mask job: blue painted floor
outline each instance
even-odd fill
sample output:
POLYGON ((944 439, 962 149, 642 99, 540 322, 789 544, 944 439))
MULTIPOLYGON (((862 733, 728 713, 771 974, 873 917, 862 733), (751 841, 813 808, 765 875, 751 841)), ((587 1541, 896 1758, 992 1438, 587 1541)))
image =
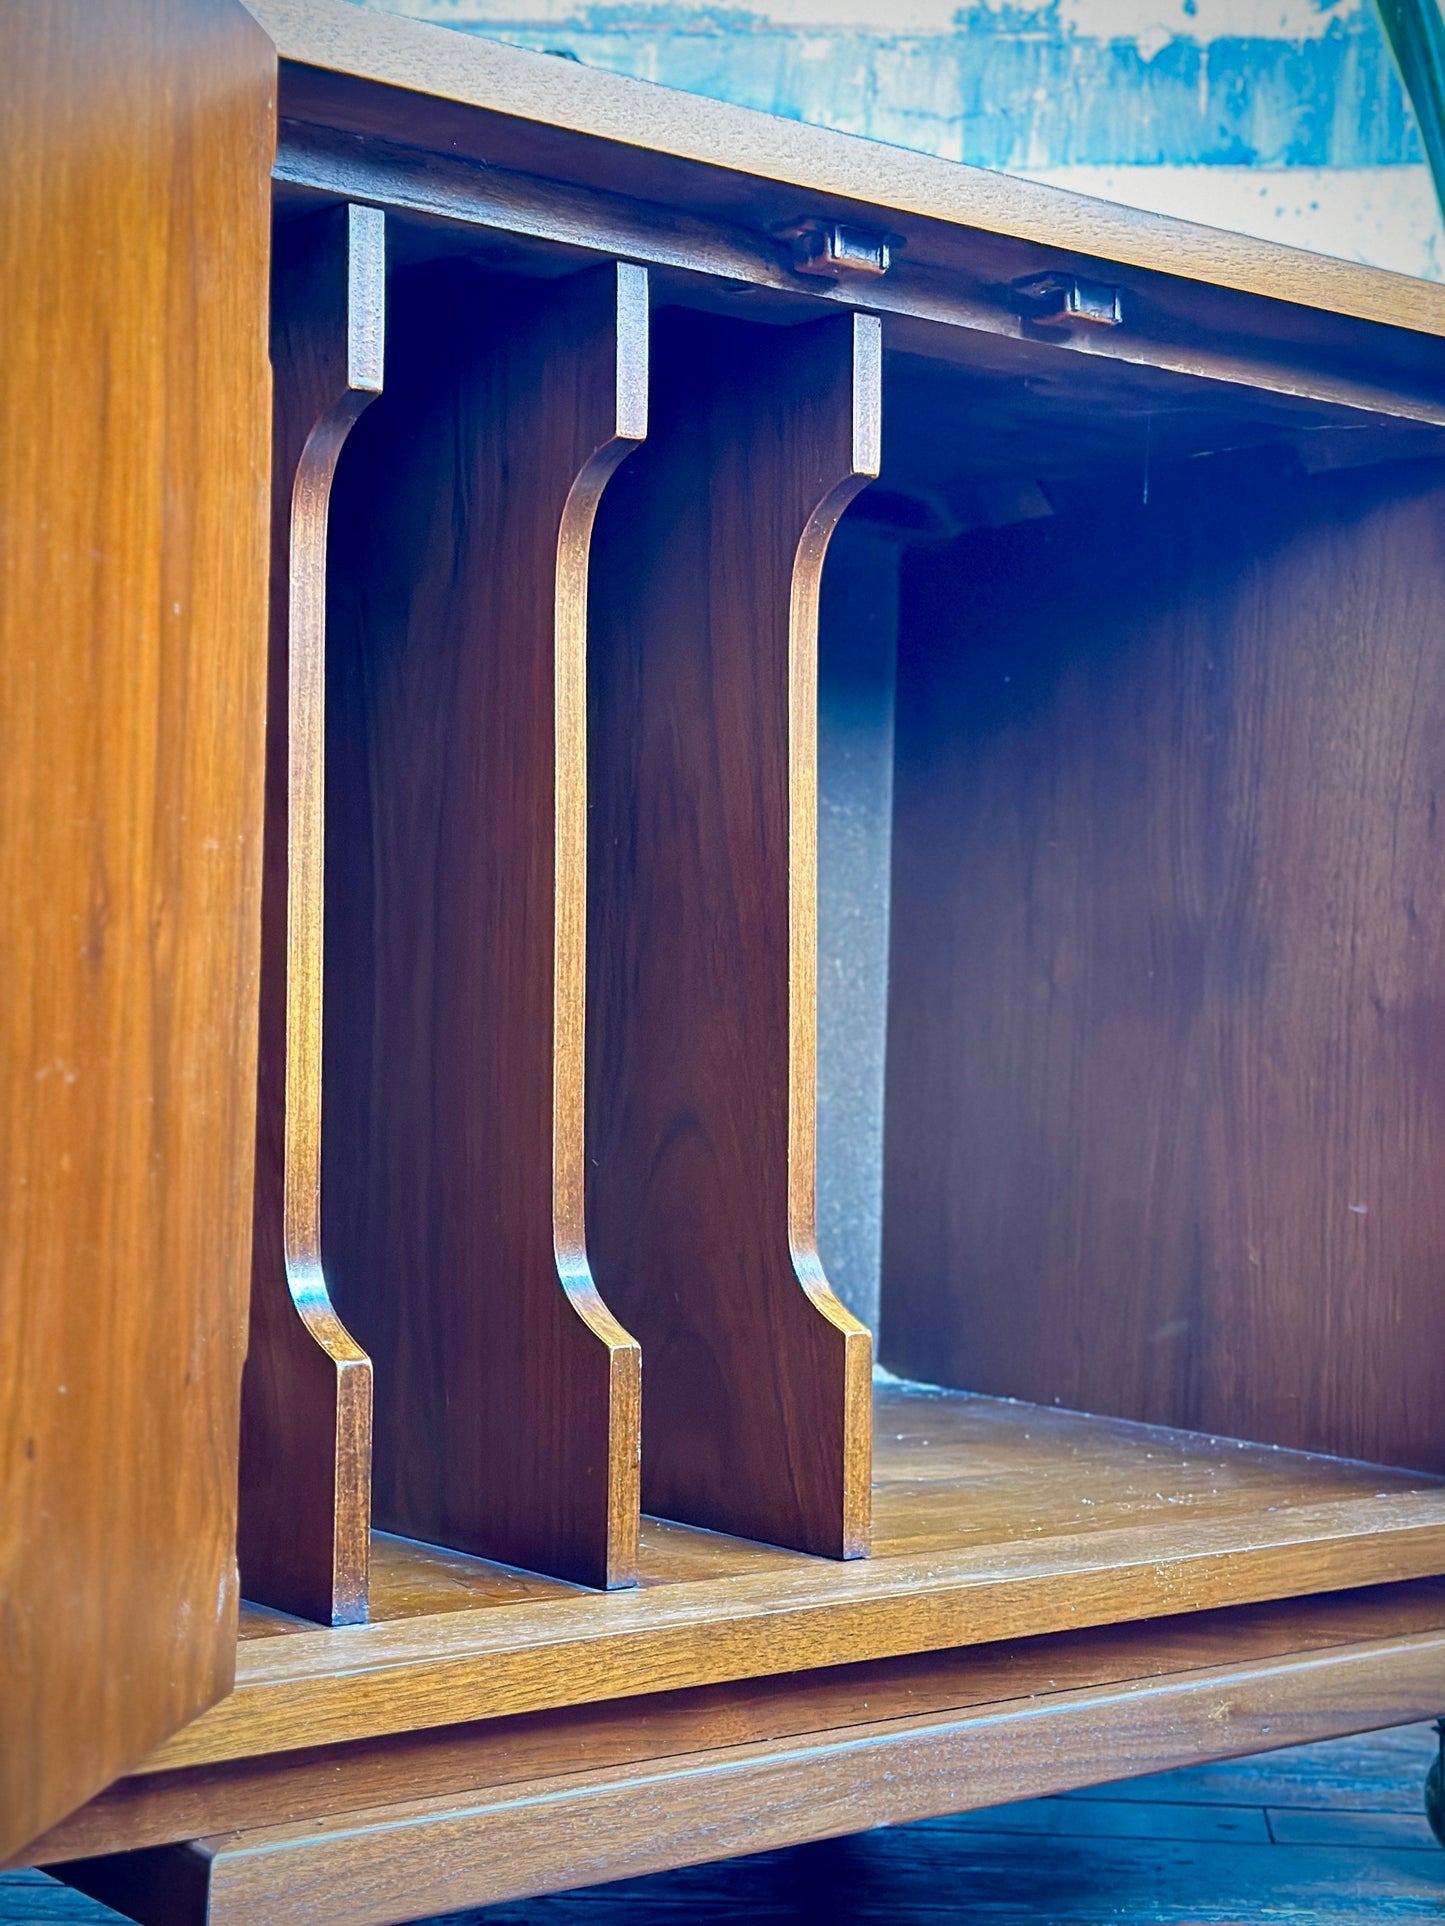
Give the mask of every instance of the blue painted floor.
MULTIPOLYGON (((444 1926, 700 1926, 743 1919, 783 1926, 944 1926, 1084 1926, 1085 1922, 1127 1922, 1134 1926, 1263 1926, 1263 1922, 1445 1922, 1445 1857, 1423 1818, 1422 1785, 1437 1742, 1427 1724, 1109 1786, 1080 1793, 449 1917, 444 1926)), ((119 1916, 38 1873, 0 1874, 0 1926, 112 1926, 119 1916)))

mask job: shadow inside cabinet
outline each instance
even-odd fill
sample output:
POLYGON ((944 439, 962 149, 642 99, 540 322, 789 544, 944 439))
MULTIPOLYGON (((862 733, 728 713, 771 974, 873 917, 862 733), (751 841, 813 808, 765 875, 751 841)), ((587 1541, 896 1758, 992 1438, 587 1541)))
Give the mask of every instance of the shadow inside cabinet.
POLYGON ((1107 471, 1045 479, 1033 515, 913 552, 903 570, 896 710, 881 1345, 895 1371, 991 1393, 1440 1473, 1445 1455, 1434 1370, 1435 1278, 1445 1254, 1445 1031, 1437 986, 1445 953, 1439 742, 1445 738, 1445 668, 1437 644, 1445 596, 1445 463, 1436 455, 1391 460, 1388 438, 1360 466, 1330 466, 1351 449, 1278 444, 1107 471))

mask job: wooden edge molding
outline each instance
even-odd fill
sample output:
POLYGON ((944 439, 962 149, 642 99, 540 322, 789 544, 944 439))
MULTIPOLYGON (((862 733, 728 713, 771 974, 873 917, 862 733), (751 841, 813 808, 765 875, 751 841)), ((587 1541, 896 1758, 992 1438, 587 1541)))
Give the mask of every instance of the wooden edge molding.
POLYGON ((1425 1582, 1271 1603, 812 1670, 398 1734, 368 1742, 326 1746, 125 1778, 45 1835, 27 1854, 26 1863, 42 1865, 268 1826, 280 1815, 289 1823, 446 1794, 454 1798, 582 1769, 594 1772, 761 1741, 782 1742, 857 1724, 984 1709, 1004 1702, 1246 1664, 1255 1667, 1337 1647, 1445 1632, 1445 1585, 1425 1582))
POLYGON ((272 677, 263 927, 262 1052, 259 1095, 251 1339, 243 1387, 239 1560, 248 1597, 338 1626, 366 1618, 370 1532, 371 1362, 337 1315, 323 1270, 321 1245, 322 1028, 325 876, 325 737, 328 533, 336 464, 355 421, 382 390, 385 313, 385 216, 355 203, 294 224, 279 243, 273 292, 275 387, 272 677))
POLYGON ((908 1716, 527 1781, 469 1795, 457 1793, 218 1836, 195 1844, 51 1865, 53 1874, 150 1926, 246 1926, 259 1917, 316 1926, 387 1926, 398 1917, 449 1912, 1024 1799, 1427 1717, 1439 1710, 1445 1633, 1429 1633, 1010 1700, 960 1712, 908 1716))

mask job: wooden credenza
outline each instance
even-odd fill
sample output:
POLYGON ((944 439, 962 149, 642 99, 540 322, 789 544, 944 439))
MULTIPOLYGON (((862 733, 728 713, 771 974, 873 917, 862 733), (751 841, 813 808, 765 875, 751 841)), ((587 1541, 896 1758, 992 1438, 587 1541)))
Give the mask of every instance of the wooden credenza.
POLYGON ((327 0, 58 0, 7 19, 0 567, 5 1136, 0 1142, 0 1854, 50 1868, 141 1921, 388 1923, 1445 1711, 1445 1413, 1438 1393, 1445 1239, 1445 291, 794 125, 327 0))

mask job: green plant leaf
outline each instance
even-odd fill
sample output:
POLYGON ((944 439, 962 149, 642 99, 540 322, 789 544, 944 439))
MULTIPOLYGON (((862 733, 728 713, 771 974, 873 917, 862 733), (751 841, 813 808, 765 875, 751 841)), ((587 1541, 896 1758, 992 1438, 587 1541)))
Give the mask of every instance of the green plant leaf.
POLYGON ((1441 209, 1445 212, 1445 25, 1437 0, 1376 0, 1378 11, 1415 114, 1441 209))

